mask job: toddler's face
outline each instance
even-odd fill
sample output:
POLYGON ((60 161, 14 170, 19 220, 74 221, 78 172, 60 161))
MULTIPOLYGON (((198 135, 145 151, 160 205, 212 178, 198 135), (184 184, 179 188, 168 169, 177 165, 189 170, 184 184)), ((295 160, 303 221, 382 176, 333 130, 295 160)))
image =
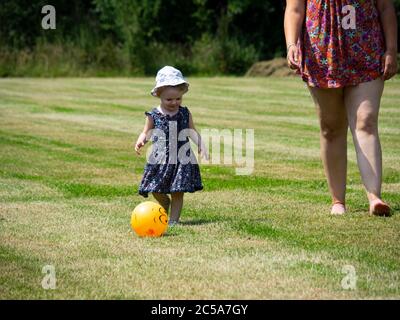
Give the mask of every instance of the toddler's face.
POLYGON ((180 104, 181 106, 183 93, 181 90, 171 87, 167 88, 166 88, 160 93, 161 106, 166 109, 170 111, 175 111, 179 108, 180 104))

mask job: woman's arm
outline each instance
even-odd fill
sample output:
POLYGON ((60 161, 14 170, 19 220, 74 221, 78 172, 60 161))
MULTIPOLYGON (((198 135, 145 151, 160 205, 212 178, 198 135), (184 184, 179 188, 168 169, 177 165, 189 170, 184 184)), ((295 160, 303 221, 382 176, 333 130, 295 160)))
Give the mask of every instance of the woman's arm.
POLYGON ((150 117, 152 116, 147 116, 146 119, 144 128, 142 132, 139 136, 135 145, 135 150, 138 155, 140 155, 140 150, 147 142, 147 135, 150 130, 154 128, 154 123, 152 118, 150 117))
POLYGON ((209 158, 208 152, 202 139, 201 136, 196 129, 194 125, 193 119, 191 113, 189 113, 189 122, 190 136, 191 140, 198 146, 198 153, 206 160, 210 159, 209 158))
POLYGON ((287 49, 287 56, 288 64, 291 69, 298 69, 299 67, 297 43, 299 39, 302 27, 304 21, 305 11, 305 0, 286 0, 286 6, 284 20, 284 29, 286 41, 287 49))
POLYGON ((385 53, 382 59, 382 64, 384 68, 384 72, 383 76, 384 80, 387 80, 394 76, 397 72, 397 31, 397 22, 395 10, 392 0, 377 0, 377 6, 384 35, 385 41, 385 53))

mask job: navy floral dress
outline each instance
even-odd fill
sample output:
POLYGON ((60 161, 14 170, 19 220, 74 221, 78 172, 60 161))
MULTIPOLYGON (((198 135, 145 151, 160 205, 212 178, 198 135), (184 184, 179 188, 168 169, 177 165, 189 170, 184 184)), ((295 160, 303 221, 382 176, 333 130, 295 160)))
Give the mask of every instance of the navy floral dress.
POLYGON ((139 189, 139 194, 147 198, 149 192, 163 193, 186 192, 194 192, 203 189, 199 167, 190 145, 190 143, 186 129, 189 129, 189 111, 187 107, 180 106, 178 112, 172 116, 162 114, 157 108, 153 108, 150 112, 145 112, 146 115, 152 117, 154 124, 154 130, 151 139, 152 143, 152 148, 151 153, 148 157, 148 161, 144 169, 144 174, 139 189))

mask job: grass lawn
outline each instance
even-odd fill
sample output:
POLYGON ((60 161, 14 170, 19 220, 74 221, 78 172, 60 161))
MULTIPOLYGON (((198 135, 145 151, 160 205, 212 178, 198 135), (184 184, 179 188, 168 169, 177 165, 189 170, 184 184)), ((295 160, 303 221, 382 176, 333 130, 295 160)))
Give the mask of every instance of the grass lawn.
POLYGON ((319 130, 316 114, 309 94, 300 79, 228 78, 191 78, 191 88, 183 103, 191 109, 197 129, 255 129, 255 166, 252 176, 235 175, 235 165, 201 164, 204 191, 185 195, 182 223, 160 238, 138 238, 129 227, 130 215, 135 206, 145 200, 136 193, 146 158, 136 156, 132 147, 144 124, 144 112, 158 102, 149 93, 153 85, 153 78, 117 79, 0 79, 0 299, 363 299, 400 298, 400 77, 387 82, 380 112, 380 127, 384 169, 383 197, 395 210, 391 218, 372 217, 367 214, 368 204, 356 163, 352 140, 349 134, 348 215, 337 217, 329 215, 330 200, 319 154, 319 130), (55 267, 57 289, 42 289, 43 269, 47 264, 55 267))

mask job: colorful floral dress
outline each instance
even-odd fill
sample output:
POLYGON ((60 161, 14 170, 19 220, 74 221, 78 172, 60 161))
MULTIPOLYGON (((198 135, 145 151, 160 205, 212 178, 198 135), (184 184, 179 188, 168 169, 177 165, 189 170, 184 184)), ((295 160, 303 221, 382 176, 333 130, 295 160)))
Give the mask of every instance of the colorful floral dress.
POLYGON ((187 107, 180 107, 178 112, 172 116, 162 114, 157 108, 145 113, 153 119, 154 125, 154 129, 151 140, 153 144, 151 153, 146 164, 143 177, 139 189, 139 194, 147 198, 149 192, 163 193, 186 192, 194 192, 203 189, 199 166, 191 148, 187 132, 189 132, 184 130, 189 128, 189 111, 187 107))
POLYGON ((385 47, 383 33, 379 18, 376 0, 307 0, 305 19, 299 44, 300 48, 301 63, 300 72, 303 79, 310 86, 324 88, 338 88, 370 81, 380 77, 383 72, 381 60, 385 47))

